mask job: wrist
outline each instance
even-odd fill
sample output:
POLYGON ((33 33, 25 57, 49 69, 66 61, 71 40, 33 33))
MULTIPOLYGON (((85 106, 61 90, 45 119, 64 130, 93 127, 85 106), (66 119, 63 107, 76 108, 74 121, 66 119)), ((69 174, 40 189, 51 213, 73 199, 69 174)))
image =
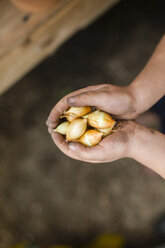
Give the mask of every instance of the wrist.
POLYGON ((154 133, 158 132, 157 131, 150 129, 144 126, 140 125, 137 123, 132 121, 132 126, 130 130, 130 134, 129 141, 130 139, 129 146, 129 154, 128 152, 129 157, 134 159, 140 162, 141 152, 144 156, 144 151, 143 147, 146 146, 148 146, 151 141, 151 137, 154 133))
POLYGON ((156 131, 149 129, 144 126, 142 126, 137 123, 133 121, 129 121, 128 130, 128 141, 129 139, 128 146, 127 157, 129 157, 138 161, 139 161, 139 156, 141 156, 140 153, 143 152, 142 146, 147 145, 146 142, 151 142, 150 139, 150 135, 151 137, 152 133, 156 132, 156 131))
POLYGON ((128 157, 132 158, 133 159, 137 160, 137 154, 139 147, 139 141, 140 129, 139 125, 135 122, 133 122, 132 125, 130 132, 129 139, 129 144, 128 157))
POLYGON ((135 144, 135 135, 137 123, 133 121, 125 121, 121 123, 122 127, 121 125, 122 132, 123 130, 126 135, 126 136, 125 140, 127 141, 125 145, 124 153, 123 157, 128 157, 133 158, 133 154, 134 154, 133 148, 135 144))
POLYGON ((130 138, 131 142, 130 143, 128 157, 135 159, 135 160, 149 168, 156 172, 165 178, 165 163, 164 165, 165 157, 165 153, 164 155, 165 147, 165 135, 155 130, 147 128, 136 123, 135 123, 134 127, 134 131, 130 138))
POLYGON ((128 89, 132 97, 133 101, 133 105, 136 116, 136 117, 140 114, 144 112, 142 109, 142 106, 141 102, 143 102, 143 108, 144 106, 144 101, 143 101, 141 93, 140 94, 139 83, 137 81, 133 81, 128 87, 128 89))
POLYGON ((142 114, 141 109, 140 102, 137 86, 133 83, 131 83, 131 84, 127 86, 127 90, 130 96, 131 100, 131 104, 134 114, 134 118, 136 118, 141 112, 142 114))

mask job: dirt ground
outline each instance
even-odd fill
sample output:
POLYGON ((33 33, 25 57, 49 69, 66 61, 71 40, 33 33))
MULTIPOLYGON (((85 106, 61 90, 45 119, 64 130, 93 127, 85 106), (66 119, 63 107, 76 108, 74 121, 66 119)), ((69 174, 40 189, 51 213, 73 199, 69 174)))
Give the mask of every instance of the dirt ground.
POLYGON ((113 163, 92 165, 70 159, 60 152, 53 143, 47 131, 45 122, 52 107, 62 96, 75 89, 98 83, 113 83, 119 85, 128 85, 141 70, 150 56, 154 48, 165 30, 164 1, 158 0, 151 1, 125 0, 118 4, 88 28, 80 32, 62 46, 57 53, 47 59, 4 94, 0 98, 0 242, 0 248, 3 248, 21 241, 43 245, 56 244, 82 244, 102 233, 116 233, 123 234, 128 240, 138 240, 138 247, 147 247, 145 240, 153 238, 154 222, 165 210, 165 185, 164 180, 131 159, 122 159, 113 163))

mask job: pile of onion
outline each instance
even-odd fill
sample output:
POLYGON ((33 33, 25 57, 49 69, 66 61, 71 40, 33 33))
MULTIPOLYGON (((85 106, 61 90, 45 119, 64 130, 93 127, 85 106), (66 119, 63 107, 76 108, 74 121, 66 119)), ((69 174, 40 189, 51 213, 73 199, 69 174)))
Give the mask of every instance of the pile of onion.
POLYGON ((84 107, 71 107, 66 111, 64 113, 60 118, 62 121, 54 130, 54 132, 56 132, 65 136, 67 142, 74 141, 82 143, 84 145, 88 146, 92 146, 96 145, 101 141, 103 137, 105 137, 112 133, 116 123, 114 119, 107 113, 97 109, 93 110, 93 108, 88 106, 84 107))

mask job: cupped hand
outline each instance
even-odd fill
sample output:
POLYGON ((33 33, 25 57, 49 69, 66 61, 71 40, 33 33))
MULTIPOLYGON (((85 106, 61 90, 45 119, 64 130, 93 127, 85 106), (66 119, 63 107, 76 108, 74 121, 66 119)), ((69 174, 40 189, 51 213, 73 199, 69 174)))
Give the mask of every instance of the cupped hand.
POLYGON ((75 159, 87 162, 94 163, 102 163, 109 162, 125 157, 129 157, 132 144, 134 128, 135 124, 131 121, 122 121, 124 122, 120 122, 120 124, 117 130, 116 130, 110 135, 106 137, 97 145, 92 147, 88 147, 81 144, 77 142, 66 143, 66 142, 63 136, 57 133, 51 132, 51 135, 54 142, 61 151, 68 156, 75 159))
POLYGON ((83 91, 79 93, 73 92, 72 97, 68 97, 67 101, 68 101, 69 105, 78 107, 85 106, 95 106, 102 110, 114 115, 117 119, 132 119, 136 117, 137 117, 137 108, 136 99, 133 94, 131 87, 132 86, 128 86, 122 87, 109 84, 104 84, 100 85, 97 85, 90 88, 85 88, 81 90, 83 91))
POLYGON ((137 111, 136 102, 134 96, 131 91, 129 86, 125 87, 121 87, 108 84, 101 84, 99 85, 91 86, 84 88, 80 89, 69 94, 62 98, 55 106, 52 110, 48 118, 47 122, 48 128, 49 126, 49 131, 57 126, 59 119, 63 112, 71 106, 77 106, 75 107, 86 106, 95 106, 102 110, 107 112, 113 115, 117 119, 132 119, 137 117, 137 111))
POLYGON ((102 110, 112 114, 118 119, 131 119, 136 117, 136 106, 134 100, 134 98, 129 89, 129 87, 120 87, 108 84, 100 84, 102 85, 91 86, 75 91, 67 95, 60 100, 55 106, 52 110, 47 120, 48 130, 51 135, 54 142, 62 152, 71 157, 79 160, 91 162, 106 162, 111 161, 127 156, 129 144, 130 144, 130 129, 127 127, 134 126, 131 122, 123 122, 122 127, 118 130, 109 136, 105 138, 97 145, 93 147, 86 147, 76 142, 72 142, 68 145, 62 135, 53 132, 53 129, 57 126, 59 119, 63 112, 71 106, 95 106, 102 110))

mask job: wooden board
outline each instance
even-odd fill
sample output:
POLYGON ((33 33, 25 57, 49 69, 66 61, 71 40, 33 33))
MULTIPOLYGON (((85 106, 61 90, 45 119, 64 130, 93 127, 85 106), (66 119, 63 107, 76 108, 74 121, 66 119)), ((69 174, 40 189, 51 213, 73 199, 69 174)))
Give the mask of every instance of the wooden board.
POLYGON ((55 9, 44 13, 30 15, 29 24, 23 25, 25 24, 22 20, 27 14, 18 10, 10 4, 3 0, 0 3, 0 48, 0 72, 0 94, 2 93, 33 68, 35 66, 45 58, 51 54, 62 44, 77 31, 87 26, 111 6, 119 0, 69 0, 71 1, 65 0, 61 1, 60 5, 56 6, 55 9), (2 3, 4 3, 4 11, 11 7, 10 14, 6 13, 3 17, 2 3), (9 26, 6 22, 10 19, 11 15, 13 20, 9 26), (17 20, 17 16, 21 22, 21 23, 17 20), (14 11, 16 16, 14 20, 14 11))
POLYGON ((52 9, 48 11, 34 14, 29 13, 22 11, 21 11, 14 6, 7 0, 0 0, 0 57, 6 53, 8 52, 8 50, 19 44, 22 40, 27 38, 30 33, 37 29, 40 26, 46 22, 48 18, 60 11, 60 9, 64 7, 64 5, 68 3, 69 0, 59 0, 53 10, 52 9))

